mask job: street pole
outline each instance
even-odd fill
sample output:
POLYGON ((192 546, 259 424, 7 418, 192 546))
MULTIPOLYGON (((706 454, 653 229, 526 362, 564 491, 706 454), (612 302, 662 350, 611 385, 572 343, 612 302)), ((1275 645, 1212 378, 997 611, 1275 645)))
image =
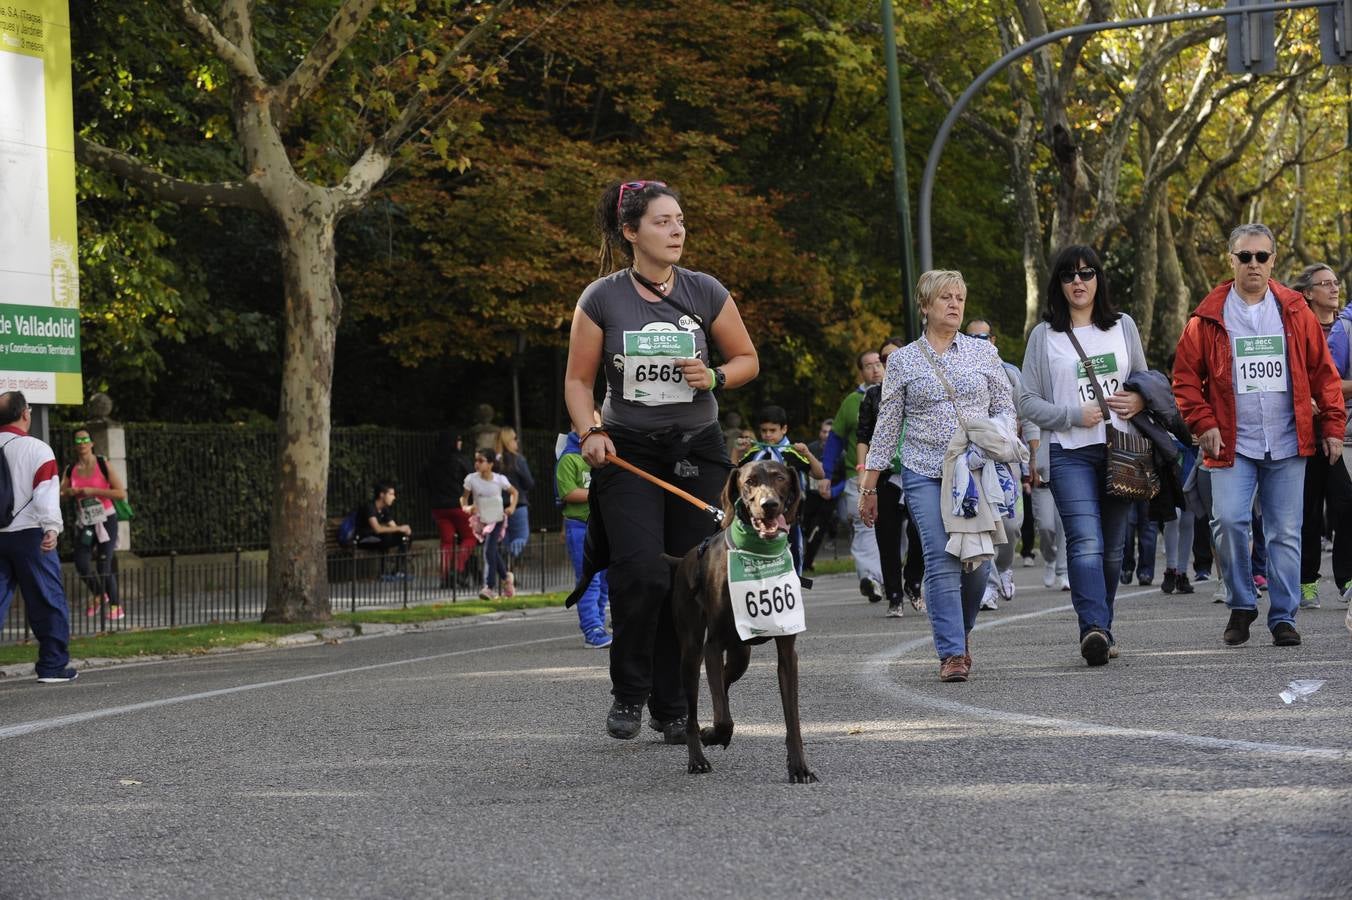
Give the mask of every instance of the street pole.
POLYGON ((1278 2, 1221 9, 1210 9, 1112 22, 1089 23, 1052 32, 1014 48, 990 66, 975 79, 957 100, 941 125, 930 150, 920 189, 918 216, 919 244, 921 266, 926 269, 933 267, 933 250, 931 230, 932 195, 940 159, 950 133, 968 104, 978 91, 997 74, 1013 62, 1041 47, 1071 36, 1164 23, 1294 10, 1330 6, 1336 0, 1293 0, 1293 2, 1278 2))
POLYGON ((917 311, 911 295, 916 281, 913 255, 903 121, 892 0, 881 0, 881 11, 887 78, 889 121, 894 188, 894 199, 899 226, 902 291, 907 336, 910 340, 918 337, 916 322, 917 311))

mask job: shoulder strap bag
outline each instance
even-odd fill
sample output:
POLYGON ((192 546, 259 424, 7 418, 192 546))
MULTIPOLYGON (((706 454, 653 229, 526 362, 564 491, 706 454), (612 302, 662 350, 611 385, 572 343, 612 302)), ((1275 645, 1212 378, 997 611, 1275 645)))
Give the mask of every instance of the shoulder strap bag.
POLYGON ((1066 332, 1083 365, 1091 383, 1090 389, 1099 403, 1104 419, 1106 438, 1106 452, 1105 491, 1110 496, 1133 501, 1154 499, 1160 489, 1160 478, 1154 463, 1153 446, 1147 437, 1120 431, 1112 424, 1111 413, 1102 394, 1101 385, 1093 365, 1070 328, 1066 332))

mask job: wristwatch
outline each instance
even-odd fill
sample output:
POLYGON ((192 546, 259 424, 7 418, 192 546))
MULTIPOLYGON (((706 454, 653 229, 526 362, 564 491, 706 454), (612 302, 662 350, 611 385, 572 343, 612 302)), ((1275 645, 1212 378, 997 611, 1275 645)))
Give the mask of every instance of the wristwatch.
POLYGON ((709 391, 717 390, 723 388, 726 382, 726 373, 720 368, 713 368, 712 371, 714 380, 709 391))

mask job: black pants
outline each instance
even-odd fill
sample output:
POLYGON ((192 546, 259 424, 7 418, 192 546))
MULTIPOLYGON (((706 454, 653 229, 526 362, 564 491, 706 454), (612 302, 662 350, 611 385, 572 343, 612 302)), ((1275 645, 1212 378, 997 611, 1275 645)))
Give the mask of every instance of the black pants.
POLYGON ((804 540, 803 569, 812 569, 817 554, 823 541, 830 531, 836 505, 836 498, 824 499, 814 490, 806 492, 800 517, 804 540))
POLYGON ((378 552, 382 555, 381 566, 382 575, 387 571, 388 559, 388 551, 392 548, 396 550, 393 568, 389 570, 400 574, 407 570, 407 557, 410 546, 409 536, 402 533, 382 533, 367 535, 358 539, 358 545, 364 549, 372 550, 378 552))
POLYGON ((902 596, 903 584, 918 587, 924 576, 923 553, 918 532, 914 523, 905 506, 901 505, 901 488, 891 482, 890 478, 884 477, 878 483, 877 519, 873 528, 878 547, 886 597, 890 603, 902 596), (906 529, 908 550, 904 570, 901 555, 902 528, 906 529))
POLYGON ((1307 459, 1304 486, 1304 506, 1301 541, 1301 583, 1310 583, 1318 580, 1320 567, 1321 538, 1326 532, 1326 524, 1331 524, 1333 532, 1332 575, 1341 593, 1352 579, 1352 480, 1341 460, 1331 465, 1321 451, 1307 459))
MULTIPOLYGON (((647 703, 652 716, 662 721, 679 718, 687 712, 679 671, 680 653, 672 622, 670 603, 671 569, 660 557, 662 553, 680 557, 718 528, 712 517, 685 501, 613 464, 592 471, 592 488, 609 542, 608 575, 614 635, 609 654, 613 696, 623 704, 647 703)), ((694 435, 673 434, 642 436, 612 428, 610 435, 620 458, 717 506, 731 467, 721 429, 715 424, 694 435), (677 460, 685 460, 695 471, 676 472, 677 460)))
POLYGON ((1021 557, 1032 558, 1035 554, 1035 543, 1037 535, 1037 528, 1033 510, 1032 491, 1030 486, 1026 483, 1022 487, 1023 495, 1023 506, 1024 514, 1021 526, 1021 557))

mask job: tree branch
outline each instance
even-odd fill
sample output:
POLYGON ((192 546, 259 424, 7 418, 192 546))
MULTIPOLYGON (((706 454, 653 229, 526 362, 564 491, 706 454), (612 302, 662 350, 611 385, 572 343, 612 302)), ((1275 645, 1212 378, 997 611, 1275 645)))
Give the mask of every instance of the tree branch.
POLYGON ((264 213, 271 212, 262 194, 252 182, 223 182, 212 184, 203 184, 170 177, 133 156, 77 136, 75 151, 77 161, 89 167, 96 168, 122 178, 134 184, 154 199, 193 207, 239 208, 264 213))
POLYGON ((347 0, 330 20, 323 33, 313 44, 304 58, 274 92, 274 117, 280 129, 299 104, 322 83, 329 70, 345 50, 373 10, 377 0, 347 0))
POLYGON ((207 16, 196 9, 191 0, 179 0, 180 13, 186 25, 206 43, 219 59, 223 61, 232 72, 245 81, 260 89, 266 87, 265 82, 257 68, 251 54, 226 38, 207 16))
MULTIPOLYGON (((943 105, 951 110, 957 100, 943 83, 933 68, 923 63, 920 59, 904 49, 898 49, 898 59, 919 73, 928 88, 943 105)), ((971 126, 989 140, 1007 151, 1012 149, 1011 137, 1006 133, 997 128, 975 113, 968 107, 961 115, 961 120, 971 126)))
MULTIPOLYGON (((513 0, 499 0, 489 12, 449 50, 443 55, 429 76, 433 79, 440 79, 446 72, 466 51, 483 38, 495 25, 497 20, 512 4, 513 0)), ((419 90, 408 102, 397 121, 376 141, 376 153, 388 156, 407 138, 427 102, 428 96, 427 91, 419 90)))

